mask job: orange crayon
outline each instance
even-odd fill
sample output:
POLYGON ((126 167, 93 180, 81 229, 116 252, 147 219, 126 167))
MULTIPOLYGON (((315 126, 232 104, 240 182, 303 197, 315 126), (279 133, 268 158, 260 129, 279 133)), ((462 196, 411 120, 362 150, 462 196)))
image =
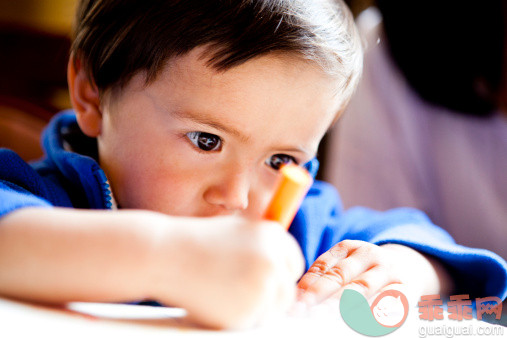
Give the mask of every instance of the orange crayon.
POLYGON ((283 165, 280 171, 279 179, 277 188, 267 209, 264 216, 265 219, 279 222, 285 229, 288 229, 313 181, 311 175, 303 168, 293 164, 283 165))

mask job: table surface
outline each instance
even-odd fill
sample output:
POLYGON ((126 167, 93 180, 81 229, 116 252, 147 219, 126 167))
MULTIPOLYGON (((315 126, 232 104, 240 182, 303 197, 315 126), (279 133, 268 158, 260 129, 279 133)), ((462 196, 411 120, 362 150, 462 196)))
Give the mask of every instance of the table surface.
MULTIPOLYGON (((0 327, 3 332, 8 332, 10 337, 30 337, 50 333, 52 337, 102 337, 108 335, 114 337, 261 337, 267 334, 280 336, 307 337, 313 338, 318 335, 347 337, 366 337, 350 329, 343 321, 338 311, 331 308, 322 308, 304 315, 282 317, 255 329, 236 331, 217 331, 200 328, 186 320, 184 310, 176 308, 152 307, 135 305, 92 303, 70 303, 66 306, 54 307, 22 302, 0 297, 0 327)), ((448 320, 446 315, 443 320, 431 322, 420 320, 417 308, 411 308, 406 321, 400 328, 387 336, 392 337, 421 337, 421 327, 427 332, 429 327, 451 328, 458 330, 465 327, 473 327, 473 330, 489 330, 489 337, 507 337, 507 328, 478 321, 474 319, 460 322, 448 320)), ((444 333, 439 337, 445 337, 444 333)), ((476 335, 465 335, 469 337, 476 335)))

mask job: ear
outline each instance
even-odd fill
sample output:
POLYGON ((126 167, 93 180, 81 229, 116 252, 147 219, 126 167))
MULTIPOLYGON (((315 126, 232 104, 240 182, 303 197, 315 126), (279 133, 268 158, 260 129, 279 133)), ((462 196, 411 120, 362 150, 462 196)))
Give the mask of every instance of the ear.
POLYGON ((92 137, 96 137, 101 134, 102 115, 100 107, 100 101, 98 89, 93 82, 91 82, 83 68, 79 59, 75 58, 75 55, 71 55, 68 63, 67 76, 70 98, 76 114, 78 124, 85 135, 92 137))

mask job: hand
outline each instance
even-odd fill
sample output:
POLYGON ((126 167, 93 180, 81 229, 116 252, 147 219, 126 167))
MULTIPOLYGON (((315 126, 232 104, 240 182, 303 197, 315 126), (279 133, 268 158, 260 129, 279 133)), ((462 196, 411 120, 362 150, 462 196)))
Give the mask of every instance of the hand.
POLYGON ((296 241, 276 223, 265 221, 252 221, 237 217, 230 216, 207 218, 177 218, 178 222, 183 222, 187 230, 181 238, 180 257, 168 257, 164 255, 164 244, 160 246, 155 272, 157 282, 155 298, 163 303, 186 308, 190 318, 196 322, 215 328, 234 328, 251 326, 276 313, 285 311, 294 300, 297 281, 304 271, 304 260, 300 249, 296 241), (174 268, 174 260, 179 261, 178 265, 174 268), (169 271, 164 266, 173 266, 169 271))
POLYGON ((438 292, 438 277, 432 265, 424 256, 412 249, 404 246, 393 244, 378 246, 367 242, 354 240, 345 240, 336 245, 317 259, 298 283, 298 300, 308 305, 315 305, 327 299, 339 298, 345 289, 352 289, 364 295, 366 299, 370 299, 387 288, 403 289, 409 299, 415 299, 424 292, 438 292))

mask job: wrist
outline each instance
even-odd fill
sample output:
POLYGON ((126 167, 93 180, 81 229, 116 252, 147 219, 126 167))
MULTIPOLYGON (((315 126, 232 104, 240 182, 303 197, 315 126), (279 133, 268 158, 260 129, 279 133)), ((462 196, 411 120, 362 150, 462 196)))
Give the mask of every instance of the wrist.
POLYGON ((185 298, 185 293, 190 287, 188 284, 188 267, 194 264, 189 261, 188 252, 193 245, 192 236, 192 228, 186 224, 181 224, 188 218, 170 216, 154 212, 146 212, 143 222, 147 236, 147 253, 146 266, 144 267, 145 275, 145 282, 146 298, 156 300, 167 305, 180 306, 185 298))
POLYGON ((425 294, 448 294, 452 288, 452 280, 448 272, 439 260, 432 256, 421 253, 416 250, 404 245, 396 244, 386 244, 381 246, 391 251, 397 259, 397 269, 402 277, 402 281, 411 289, 415 291, 420 295, 425 294))

